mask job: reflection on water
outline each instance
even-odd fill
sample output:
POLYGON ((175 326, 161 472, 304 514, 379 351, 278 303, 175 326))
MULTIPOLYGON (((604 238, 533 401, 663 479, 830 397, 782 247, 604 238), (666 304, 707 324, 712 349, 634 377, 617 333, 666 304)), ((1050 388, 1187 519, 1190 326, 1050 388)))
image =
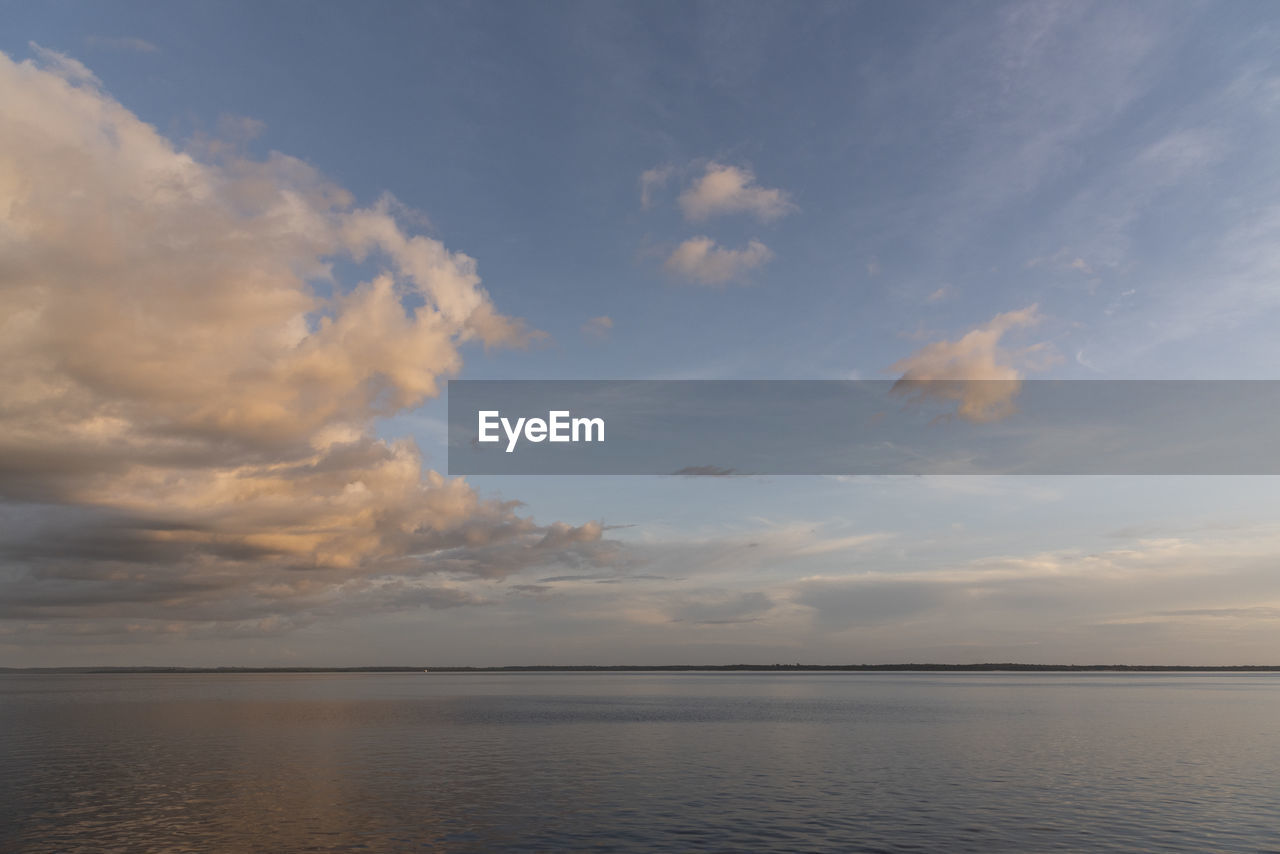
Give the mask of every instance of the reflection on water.
POLYGON ((652 850, 777 851, 1280 850, 1280 677, 1267 675, 856 674, 542 674, 0 675, 0 850, 37 852, 186 851, 652 850))

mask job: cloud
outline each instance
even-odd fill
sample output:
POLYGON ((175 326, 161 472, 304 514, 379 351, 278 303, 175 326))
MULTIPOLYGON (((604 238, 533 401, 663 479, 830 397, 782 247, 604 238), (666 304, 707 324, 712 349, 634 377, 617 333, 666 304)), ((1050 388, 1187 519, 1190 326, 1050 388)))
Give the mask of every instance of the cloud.
POLYGON ((674 171, 673 167, 666 165, 649 169, 642 173, 639 179, 642 209, 649 209, 652 204, 654 192, 666 186, 674 171))
POLYGON ((751 270, 768 262, 773 258, 773 253, 761 242, 752 239, 743 249, 730 249, 718 246, 710 237, 698 236, 685 241, 676 248, 664 263, 664 269, 669 273, 678 275, 699 283, 711 285, 723 284, 739 278, 751 270))
POLYGON ((752 622, 762 619, 775 607, 775 602, 765 593, 755 591, 733 594, 706 595, 699 597, 687 597, 676 607, 672 622, 686 622, 704 625, 725 625, 752 622))
POLYGON ((804 546, 793 552, 797 556, 826 554, 844 552, 887 540, 891 535, 884 533, 870 533, 818 540, 810 545, 804 546))
POLYGON ((96 87, 100 86, 100 80, 83 63, 65 54, 44 47, 32 41, 28 41, 28 47, 50 73, 54 74, 70 83, 96 87))
POLYGON ((818 626, 825 631, 840 631, 850 627, 907 622, 944 604, 950 596, 947 586, 918 581, 813 579, 798 583, 794 601, 813 609, 818 626))
POLYGON ((37 62, 0 58, 0 236, 0 501, 0 617, 19 619, 169 620, 298 624, 306 617, 409 602, 434 607, 482 601, 465 580, 503 578, 535 565, 597 566, 616 557, 599 526, 540 526, 517 514, 518 503, 482 499, 466 482, 426 470, 413 442, 376 439, 373 422, 439 395, 442 380, 459 373, 464 345, 523 347, 539 334, 495 309, 470 257, 404 228, 391 196, 364 208, 302 161, 277 153, 260 162, 227 156, 209 163, 179 149, 103 92, 94 74, 70 57, 36 47, 37 62), (363 262, 364 281, 336 281, 335 260, 363 262))
POLYGON ((946 556, 937 564, 882 566, 845 575, 807 577, 771 592, 775 599, 791 601, 809 609, 816 629, 826 632, 864 631, 865 639, 877 638, 892 645, 934 645, 943 650, 965 639, 979 639, 999 650, 1021 642, 1040 643, 1050 656, 1068 656, 1068 647, 1090 648, 1090 659, 1158 662, 1176 647, 1182 660, 1232 661, 1220 636, 1202 658, 1195 642, 1176 634, 1209 620, 1233 622, 1241 631, 1256 628, 1269 651, 1254 654, 1267 661, 1273 654, 1274 621, 1280 613, 1273 567, 1277 532, 1273 524, 1240 528, 1194 539, 1178 537, 1145 538, 1123 547, 1102 550, 1066 549, 999 554, 959 561, 946 556), (1168 628, 1169 647, 1156 647, 1155 659, 1133 647, 1120 651, 1111 640, 1096 636, 1098 627, 1140 625, 1168 628))
POLYGON ((1280 608, 1272 607, 1240 607, 1238 608, 1198 608, 1158 612, 1154 612, 1151 616, 1162 617, 1206 617, 1210 618, 1280 620, 1280 608))
POLYGON ((1097 269, 1083 258, 1075 254, 1068 248, 1064 247, 1052 255, 1048 256, 1038 256, 1028 261, 1025 265, 1027 269, 1045 268, 1055 272, 1076 272, 1087 277, 1097 276, 1097 269))
POLYGON ((931 398, 959 404, 957 414, 964 419, 976 422, 989 422, 1004 418, 1015 411, 1014 401, 1021 387, 1024 370, 1041 367, 1050 357, 1042 343, 1019 350, 1010 350, 1001 346, 1002 338, 1012 330, 1034 326, 1042 319, 1035 304, 1022 309, 1001 314, 957 340, 933 342, 890 367, 901 374, 894 387, 895 392, 913 395, 918 400, 931 398))
POLYGON ((697 477, 707 476, 720 477, 730 476, 734 474, 735 470, 731 468, 726 468, 713 465, 698 465, 685 467, 671 473, 676 476, 697 477))
POLYGON ((756 184, 754 175, 750 170, 712 162, 707 165, 704 175, 679 195, 678 202, 687 220, 697 223, 721 214, 748 213, 767 223, 798 210, 782 190, 763 188, 756 184))
POLYGON ((85 38, 85 42, 92 46, 139 53, 159 53, 159 47, 139 37, 114 37, 95 35, 91 34, 85 38))
POLYGON ((581 330, 584 336, 598 340, 603 340, 608 337, 614 325, 613 320, 608 316, 598 316, 590 319, 582 325, 581 330))

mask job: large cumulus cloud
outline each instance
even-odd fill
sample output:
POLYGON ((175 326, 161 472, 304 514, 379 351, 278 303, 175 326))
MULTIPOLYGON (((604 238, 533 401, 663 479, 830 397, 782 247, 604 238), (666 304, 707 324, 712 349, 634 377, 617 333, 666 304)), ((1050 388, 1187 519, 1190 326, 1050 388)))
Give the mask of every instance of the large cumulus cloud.
POLYGON ((426 470, 413 442, 376 439, 373 421, 440 394, 442 380, 459 372, 463 345, 523 346, 538 334, 496 310, 471 258, 402 226, 390 196, 364 208, 302 161, 278 153, 260 161, 226 155, 226 147, 204 146, 204 157, 182 150, 105 93, 93 73, 69 57, 33 46, 37 59, 17 62, 0 53, 0 402, 0 615, 40 630, 63 619, 137 627, 177 620, 278 625, 339 607, 446 606, 482 601, 464 580, 502 578, 530 566, 608 562, 614 556, 598 525, 543 527, 518 514, 516 503, 481 498, 467 483, 426 470), (338 281, 334 261, 362 272, 357 282, 338 281))

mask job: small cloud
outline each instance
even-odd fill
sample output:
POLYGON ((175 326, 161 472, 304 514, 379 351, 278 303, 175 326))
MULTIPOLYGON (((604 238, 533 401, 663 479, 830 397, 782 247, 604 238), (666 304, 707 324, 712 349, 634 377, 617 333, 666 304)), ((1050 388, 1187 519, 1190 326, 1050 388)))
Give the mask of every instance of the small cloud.
POLYGON ((630 581, 640 581, 667 580, 667 576, 648 574, 631 575, 614 572, 600 573, 565 575, 547 577, 537 579, 537 584, 543 585, 567 582, 587 582, 599 584, 608 584, 630 581))
POLYGON ((100 47, 115 50, 142 53, 159 53, 159 47, 143 39, 136 37, 115 37, 95 35, 91 35, 85 37, 85 41, 89 46, 100 47))
POLYGON ((1195 617, 1275 620, 1280 619, 1280 608, 1261 606, 1225 608, 1201 608, 1153 612, 1152 616, 1167 617, 1195 617))
POLYGON ((903 373, 894 386, 894 392, 913 394, 919 399, 933 398, 960 403, 957 414, 969 421, 990 422, 1007 416, 1015 412, 1014 399, 1020 391, 1023 370, 1047 367, 1045 346, 1041 343, 1015 352, 1001 347, 1001 340, 1010 330, 1034 326, 1042 319, 1035 304, 1026 308, 1001 314, 957 340, 933 342, 890 367, 903 373))
POLYGON ((749 213, 766 222, 774 220, 798 210, 782 190, 764 188, 756 184, 754 174, 749 170, 713 162, 707 165, 705 173, 680 195, 678 202, 687 220, 699 222, 720 214, 749 213))
POLYGON ((550 525, 537 545, 539 548, 552 549, 562 549, 570 545, 580 543, 592 543, 600 541, 603 529, 602 522, 589 522, 579 526, 572 526, 561 522, 557 522, 550 525))
POLYGON ((802 548, 795 552, 796 555, 815 555, 846 551, 859 548, 882 541, 891 537, 891 534, 883 533, 869 533, 829 539, 821 540, 802 548))
POLYGON ((731 249, 720 247, 710 237, 698 236, 685 241, 677 247, 664 264, 664 270, 703 284, 718 285, 737 278, 771 260, 774 254, 761 242, 752 239, 744 249, 731 249))
MULTIPOLYGON (((212 136, 198 130, 187 143, 187 150, 196 155, 223 161, 247 157, 246 148, 247 144, 262 134, 267 125, 262 121, 251 117, 229 114, 223 114, 218 117, 212 136)), ((388 196, 389 206, 399 204, 388 196)))
POLYGON ((614 325, 614 323, 609 316, 601 316, 592 318, 582 325, 581 330, 584 336, 597 340, 603 340, 607 338, 614 325))
POLYGON ((923 341, 940 336, 941 332, 925 326, 923 322, 917 322, 916 327, 909 331, 898 332, 896 336, 907 341, 918 342, 923 341))
POLYGON ((1103 371, 1087 357, 1086 352, 1082 349, 1076 352, 1075 357, 1076 363, 1081 366, 1092 371, 1101 373, 1103 371))
POLYGON ((1070 272, 1076 272, 1087 277, 1094 277, 1099 273, 1095 266, 1073 252, 1070 248, 1065 247, 1060 249, 1052 255, 1035 257, 1026 262, 1025 269, 1045 268, 1050 271, 1063 273, 1070 272))
POLYGON ((220 138, 235 142, 248 142, 258 137, 266 128, 266 123, 253 117, 229 114, 221 114, 217 121, 217 131, 220 138))
POLYGON ((673 475, 680 476, 696 477, 707 476, 716 476, 720 477, 733 475, 736 471, 731 468, 725 468, 712 465, 703 465, 699 466, 688 466, 673 472, 673 475))
POLYGON ((1201 172, 1222 159, 1227 148, 1226 140, 1221 132, 1209 129, 1190 128, 1177 131, 1147 148, 1137 159, 1137 163, 1148 168, 1161 184, 1171 184, 1190 173, 1201 172))
POLYGON ((540 595, 552 590, 553 588, 547 585, 533 584, 518 584, 512 586, 512 590, 528 595, 540 595))
POLYGON ((95 74, 79 61, 67 55, 40 45, 31 40, 28 45, 40 62, 43 69, 68 82, 75 84, 82 84, 94 87, 100 87, 101 83, 95 74))
POLYGON ((866 271, 868 275, 873 277, 877 275, 881 272, 881 266, 877 258, 873 257, 866 265, 866 271))
POLYGON ((639 179, 642 209, 649 209, 652 204, 654 192, 661 189, 666 185, 674 170, 670 165, 664 165, 647 170, 641 174, 639 179))
POLYGON ((937 303, 947 298, 953 291, 951 284, 944 284, 931 293, 925 300, 930 303, 937 303))

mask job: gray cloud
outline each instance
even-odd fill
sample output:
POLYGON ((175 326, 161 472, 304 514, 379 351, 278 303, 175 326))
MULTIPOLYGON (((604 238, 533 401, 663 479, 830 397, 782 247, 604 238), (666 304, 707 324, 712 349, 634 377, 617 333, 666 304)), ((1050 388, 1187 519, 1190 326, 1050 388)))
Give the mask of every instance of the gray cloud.
POLYGON ((868 626, 908 620, 939 607, 950 598, 950 585, 927 581, 902 581, 817 580, 801 583, 794 601, 814 609, 817 625, 825 631, 837 631, 856 626, 868 626))
POLYGON ((705 476, 728 476, 733 475, 735 470, 731 468, 727 468, 711 465, 700 465, 698 466, 688 466, 680 469, 672 473, 673 475, 694 477, 705 476))
POLYGON ((757 591, 754 591, 709 598, 694 598, 683 600, 675 610, 672 622, 687 622, 705 625, 725 625, 758 621, 766 616, 775 606, 774 600, 767 594, 757 591))

